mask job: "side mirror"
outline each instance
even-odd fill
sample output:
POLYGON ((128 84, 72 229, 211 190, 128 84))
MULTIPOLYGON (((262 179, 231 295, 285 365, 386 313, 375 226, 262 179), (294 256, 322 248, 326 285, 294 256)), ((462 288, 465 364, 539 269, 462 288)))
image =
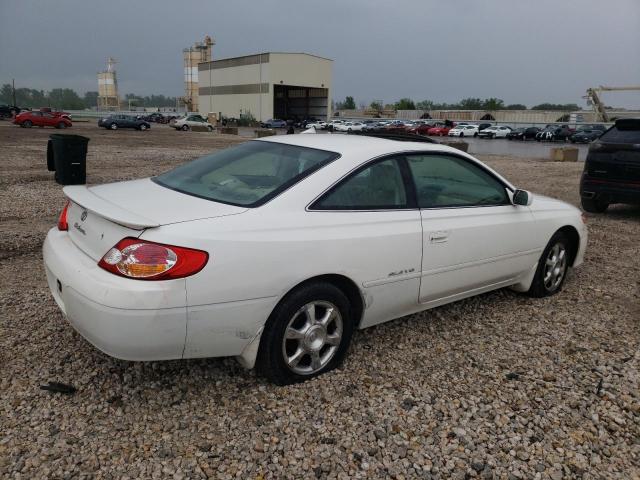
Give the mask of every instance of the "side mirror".
POLYGON ((517 189, 513 194, 512 201, 513 205, 530 206, 532 202, 532 195, 528 191, 524 190, 517 189))

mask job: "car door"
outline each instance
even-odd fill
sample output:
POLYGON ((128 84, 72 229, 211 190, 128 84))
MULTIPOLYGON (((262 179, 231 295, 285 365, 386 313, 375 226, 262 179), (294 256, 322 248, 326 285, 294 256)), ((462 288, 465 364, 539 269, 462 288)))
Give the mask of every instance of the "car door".
POLYGON ((30 120, 31 120, 34 126, 44 126, 43 113, 41 112, 32 112, 30 120))
POLYGON ((536 241, 534 217, 528 207, 512 205, 507 187, 494 175, 480 164, 461 156, 448 153, 422 153, 407 156, 407 161, 415 184, 417 201, 420 207, 423 230, 423 252, 419 301, 426 304, 438 302, 442 303, 486 290, 515 283, 517 278, 529 271, 536 262, 541 251, 536 241))
POLYGON ((345 274, 358 283, 364 294, 367 307, 361 326, 365 327, 395 318, 419 309, 418 301, 422 248, 422 230, 420 213, 406 184, 409 175, 405 164, 395 158, 387 158, 373 161, 354 171, 311 205, 308 210, 314 214, 313 224, 322 230, 326 246, 317 255, 330 257, 332 262, 339 263, 345 274))

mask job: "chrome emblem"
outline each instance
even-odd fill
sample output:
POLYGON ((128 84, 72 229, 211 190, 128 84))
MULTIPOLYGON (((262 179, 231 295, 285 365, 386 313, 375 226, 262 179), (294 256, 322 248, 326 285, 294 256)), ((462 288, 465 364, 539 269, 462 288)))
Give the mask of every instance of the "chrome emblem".
POLYGON ((81 215, 81 218, 80 216, 81 221, 85 221, 87 217, 88 213, 87 210, 84 210, 81 215))

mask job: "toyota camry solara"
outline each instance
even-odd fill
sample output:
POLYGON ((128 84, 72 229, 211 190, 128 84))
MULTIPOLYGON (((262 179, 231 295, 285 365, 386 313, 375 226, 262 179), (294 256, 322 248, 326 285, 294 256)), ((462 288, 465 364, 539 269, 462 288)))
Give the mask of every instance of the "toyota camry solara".
POLYGON ((63 189, 68 200, 56 227, 49 232, 43 248, 49 287, 59 307, 77 331, 99 349, 115 357, 138 361, 204 357, 235 356, 248 368, 255 367, 270 380, 279 384, 302 381, 335 368, 347 352, 354 330, 506 286, 537 298, 558 293, 570 268, 582 262, 588 235, 579 210, 563 202, 520 190, 472 156, 443 145, 346 135, 292 135, 252 141, 208 155, 156 177, 96 186, 70 186, 63 189))

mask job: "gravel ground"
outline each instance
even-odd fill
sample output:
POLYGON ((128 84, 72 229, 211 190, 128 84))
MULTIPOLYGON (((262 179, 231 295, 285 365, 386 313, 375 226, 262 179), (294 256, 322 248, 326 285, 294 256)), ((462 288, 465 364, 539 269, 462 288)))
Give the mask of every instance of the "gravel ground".
MULTIPOLYGON (((528 478, 640 478, 640 352, 639 252, 640 208, 619 206, 604 215, 589 215, 590 241, 585 264, 570 275, 561 294, 538 301, 504 289, 358 332, 343 368, 301 385, 275 388, 229 359, 136 363, 112 359, 90 346, 64 320, 48 291, 41 263, 40 245, 63 205, 61 190, 45 167, 46 139, 51 130, 15 128, 3 122, 0 126, 0 411, 0 475, 4 478, 278 478, 528 478), (78 389, 74 395, 47 392, 38 387, 50 381, 69 383, 78 389)), ((72 131, 90 136, 88 177, 91 184, 156 174, 203 153, 238 142, 237 138, 203 133, 183 133, 156 126, 149 132, 99 130, 93 125, 76 125, 72 131)), ((521 187, 578 204, 579 164, 565 164, 504 157, 482 158, 521 187)))

